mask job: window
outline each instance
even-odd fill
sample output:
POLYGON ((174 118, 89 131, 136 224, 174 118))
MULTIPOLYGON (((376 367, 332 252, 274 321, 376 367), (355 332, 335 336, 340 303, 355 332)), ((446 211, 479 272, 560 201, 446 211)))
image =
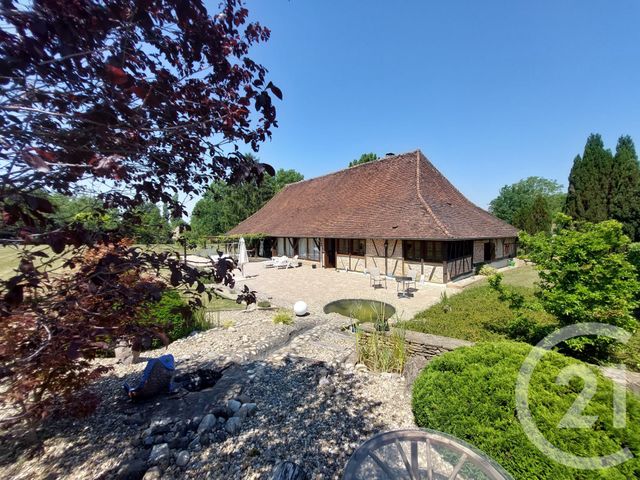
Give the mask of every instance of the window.
POLYGON ((337 239, 337 253, 339 254, 359 256, 364 256, 366 252, 366 239, 337 239))
POLYGON ((442 242, 436 241, 404 240, 403 245, 404 260, 415 261, 438 262, 443 261, 442 242))
POLYGON ((312 260, 319 261, 320 259, 320 239, 318 238, 310 238, 309 241, 309 247, 308 245, 310 258, 312 260))
POLYGON ((405 240, 403 243, 403 247, 404 257, 406 260, 417 261, 422 261, 422 241, 416 240, 405 240))
POLYGON ((448 253, 447 258, 452 260, 473 255, 473 241, 459 241, 457 242, 448 242, 448 253))
POLYGON ((349 243, 349 239, 338 239, 337 244, 337 253, 340 254, 348 255, 350 252, 349 243))
POLYGON ((443 260, 442 255, 442 242, 425 241, 423 247, 423 257, 425 261, 435 262, 439 262, 443 260))
POLYGON ((357 256, 364 256, 366 251, 366 240, 362 239, 355 239, 351 240, 351 254, 357 256))

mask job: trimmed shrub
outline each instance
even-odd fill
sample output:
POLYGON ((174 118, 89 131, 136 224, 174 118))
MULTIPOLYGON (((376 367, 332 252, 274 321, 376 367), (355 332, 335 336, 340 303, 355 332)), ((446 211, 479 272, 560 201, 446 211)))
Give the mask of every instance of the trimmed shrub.
POLYGON ((555 383, 559 373, 568 365, 585 364, 555 352, 547 352, 534 371, 529 388, 529 406, 536 424, 546 439, 561 450, 584 457, 610 454, 628 446, 635 458, 615 467, 595 471, 574 469, 560 464, 547 457, 529 441, 516 415, 515 396, 516 379, 522 363, 532 347, 523 343, 509 342, 496 342, 461 348, 433 360, 421 373, 414 384, 412 406, 417 425, 449 433, 471 443, 492 457, 517 479, 623 479, 640 478, 640 400, 631 394, 627 394, 627 420, 625 428, 613 428, 613 384, 593 367, 598 383, 598 389, 581 414, 599 416, 592 428, 574 429, 557 427, 582 390, 584 381, 576 377, 566 385, 555 383))

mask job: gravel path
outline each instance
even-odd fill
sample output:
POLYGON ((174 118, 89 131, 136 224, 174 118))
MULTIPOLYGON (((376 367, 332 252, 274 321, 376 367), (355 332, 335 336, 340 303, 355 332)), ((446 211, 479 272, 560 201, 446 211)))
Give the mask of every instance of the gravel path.
MULTIPOLYGON (((15 440, 0 435, 0 478, 35 479, 155 478, 165 480, 183 478, 240 479, 268 479, 278 462, 289 459, 303 466, 311 479, 339 478, 349 456, 360 443, 379 431, 414 425, 404 378, 398 375, 373 373, 353 363, 354 337, 340 330, 348 321, 337 314, 316 314, 296 319, 294 326, 276 325, 272 322, 274 311, 257 310, 252 312, 225 312, 220 320, 229 328, 216 328, 173 343, 168 348, 144 353, 145 358, 170 353, 176 358, 179 371, 234 365, 227 390, 214 396, 188 396, 181 400, 162 399, 142 405, 130 403, 122 394, 122 382, 134 381, 144 368, 144 363, 126 366, 107 360, 115 368, 95 388, 105 397, 97 412, 88 419, 64 419, 44 425, 39 433, 44 440, 43 450, 31 458, 18 448, 15 440), (213 426, 203 427, 204 416, 213 418, 213 426), (185 405, 188 411, 172 409, 166 406, 185 405)), ((222 390, 226 384, 221 380, 214 389, 222 390)))

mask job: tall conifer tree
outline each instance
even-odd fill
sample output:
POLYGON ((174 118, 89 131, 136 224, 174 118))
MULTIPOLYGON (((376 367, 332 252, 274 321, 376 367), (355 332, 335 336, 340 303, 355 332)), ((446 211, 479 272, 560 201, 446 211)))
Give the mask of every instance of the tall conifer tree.
POLYGON ((611 151, 605 148, 601 136, 597 134, 591 134, 587 140, 582 158, 578 155, 575 159, 569 178, 569 185, 567 198, 564 212, 576 219, 592 222, 600 222, 609 218, 609 204, 610 180, 612 172, 613 158, 611 151))
POLYGON ((625 233, 636 241, 640 240, 640 165, 633 141, 630 136, 621 136, 618 141, 610 175, 609 200, 609 217, 623 223, 625 233))

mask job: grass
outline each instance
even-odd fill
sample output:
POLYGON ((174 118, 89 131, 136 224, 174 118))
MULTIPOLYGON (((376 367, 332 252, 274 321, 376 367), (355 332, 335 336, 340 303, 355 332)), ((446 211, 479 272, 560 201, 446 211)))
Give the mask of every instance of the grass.
POLYGON ((380 332, 366 333, 362 331, 356 331, 356 349, 358 362, 362 363, 367 366, 370 370, 378 372, 387 372, 402 373, 408 356, 404 331, 400 329, 394 329, 392 333, 388 334, 380 332))
POLYGON ((273 324, 292 325, 294 322, 293 317, 291 313, 282 309, 275 314, 273 318, 273 324))
MULTIPOLYGON (((516 317, 507 305, 499 300, 497 293, 491 290, 485 278, 456 295, 451 296, 426 310, 419 313, 409 321, 401 322, 398 326, 410 330, 456 338, 471 341, 493 341, 506 339, 506 335, 498 331, 516 317)), ((504 273, 504 283, 510 285, 529 298, 533 298, 534 290, 534 282, 538 280, 537 272, 531 267, 524 267, 516 269, 509 270, 504 273)), ((553 317, 543 312, 534 312, 533 316, 539 323, 548 324, 556 322, 553 317)))

